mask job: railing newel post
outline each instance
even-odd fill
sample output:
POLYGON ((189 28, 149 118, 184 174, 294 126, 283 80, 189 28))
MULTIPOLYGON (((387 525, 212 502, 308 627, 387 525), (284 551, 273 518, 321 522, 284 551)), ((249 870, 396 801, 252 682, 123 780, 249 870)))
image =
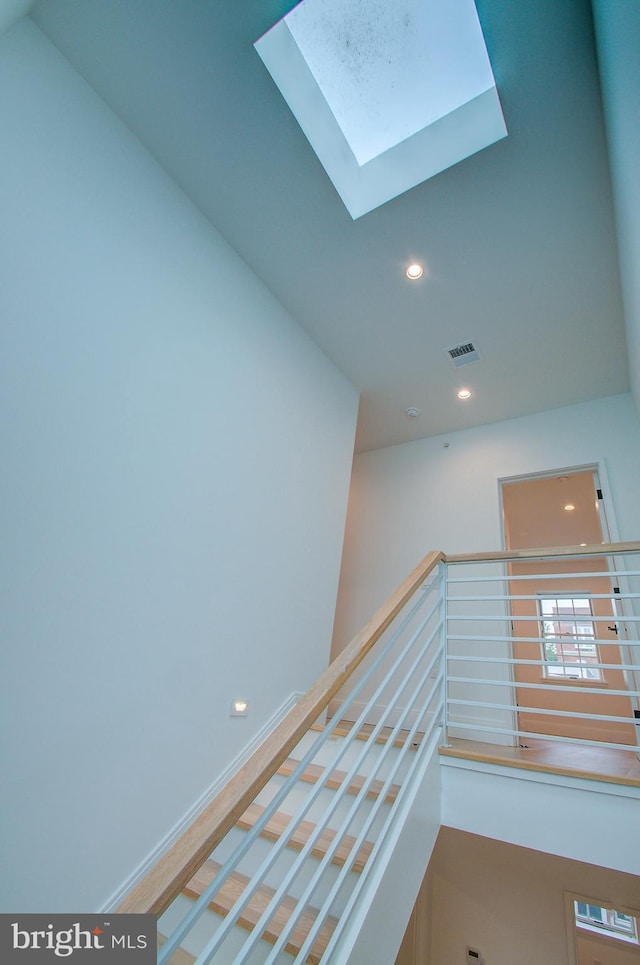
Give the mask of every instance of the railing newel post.
POLYGON ((439 564, 441 576, 442 618, 442 644, 443 666, 443 715, 442 732, 443 746, 448 748, 452 746, 449 740, 449 724, 448 701, 449 691, 448 650, 448 563, 445 557, 439 564))

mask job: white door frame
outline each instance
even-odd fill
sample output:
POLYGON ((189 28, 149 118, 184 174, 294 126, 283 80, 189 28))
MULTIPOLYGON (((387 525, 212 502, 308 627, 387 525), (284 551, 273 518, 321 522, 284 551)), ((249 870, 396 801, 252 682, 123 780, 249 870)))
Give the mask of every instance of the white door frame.
MULTIPOLYGON (((603 498, 600 502, 600 523, 603 537, 610 542, 620 542, 620 537, 605 460, 601 459, 591 463, 568 467, 563 467, 537 472, 533 472, 498 478, 499 505, 502 548, 506 550, 505 518, 503 500, 503 484, 564 475, 569 475, 584 472, 593 472, 596 476, 603 498)), ((623 641, 635 635, 636 629, 635 623, 630 626, 624 619, 624 608, 620 600, 614 610, 618 609, 619 617, 616 621, 620 629, 618 638, 619 642, 621 661, 626 664, 636 664, 632 648, 625 646, 623 641)), ((640 666, 637 671, 625 672, 625 678, 630 673, 628 681, 629 690, 640 690, 640 666)), ((640 701, 636 698, 629 698, 633 712, 640 711, 640 701)), ((607 562, 613 578, 616 571, 615 560, 610 557, 607 562)), ((637 745, 640 746, 640 726, 636 726, 637 745)), ((622 584, 626 582, 625 577, 616 578, 616 582, 622 584)))

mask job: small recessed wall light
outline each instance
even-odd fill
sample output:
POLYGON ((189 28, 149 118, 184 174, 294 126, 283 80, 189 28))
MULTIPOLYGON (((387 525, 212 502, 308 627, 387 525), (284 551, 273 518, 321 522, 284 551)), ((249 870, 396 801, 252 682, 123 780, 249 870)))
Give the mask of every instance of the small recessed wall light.
POLYGON ((248 701, 244 699, 237 698, 232 701, 231 707, 230 716, 247 716, 248 712, 248 701))
POLYGON ((462 400, 466 400, 470 398, 472 393, 468 388, 462 388, 457 393, 458 398, 462 400))
POLYGON ((564 510, 568 512, 575 510, 575 505, 570 503, 569 503, 564 506, 564 510))
POLYGON ((417 280, 421 278, 424 273, 424 269, 420 264, 416 263, 411 263, 405 270, 405 274, 408 279, 413 280, 417 280))

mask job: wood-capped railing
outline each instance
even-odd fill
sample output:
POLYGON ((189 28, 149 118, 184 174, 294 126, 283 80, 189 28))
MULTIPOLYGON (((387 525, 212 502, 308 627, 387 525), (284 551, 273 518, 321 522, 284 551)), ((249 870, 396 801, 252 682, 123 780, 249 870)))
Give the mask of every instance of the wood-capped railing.
POLYGON ((520 561, 530 559, 557 557, 604 556, 636 553, 640 552, 640 541, 592 544, 585 546, 571 546, 510 550, 489 551, 470 554, 442 554, 443 561, 447 563, 499 562, 520 561))
POLYGON ((434 551, 427 555, 340 654, 232 779, 117 908, 118 913, 152 913, 159 916, 163 913, 268 782, 318 717, 346 682, 418 588, 445 557, 442 552, 434 551))
POLYGON ((447 555, 440 551, 430 552, 380 608, 373 617, 352 640, 227 785, 121 903, 116 910, 121 913, 152 913, 160 917, 273 776, 311 726, 350 677, 416 591, 439 563, 505 562, 550 557, 584 557, 640 553, 640 541, 579 546, 447 555))

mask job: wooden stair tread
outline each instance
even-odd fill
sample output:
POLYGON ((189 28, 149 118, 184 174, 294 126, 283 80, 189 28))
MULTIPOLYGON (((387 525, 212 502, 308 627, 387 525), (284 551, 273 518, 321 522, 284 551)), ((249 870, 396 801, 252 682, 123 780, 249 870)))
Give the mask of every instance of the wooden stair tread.
MULTIPOLYGON (((309 764, 298 779, 308 783, 316 783, 322 779, 325 786, 334 790, 342 788, 347 775, 347 771, 334 770, 324 777, 325 770, 321 765, 309 764)), ((287 777, 291 775, 300 762, 295 759, 289 758, 283 762, 278 771, 279 775, 287 777)), ((355 775, 346 789, 347 794, 355 795, 359 792, 365 780, 363 775, 355 775)), ((367 798, 376 799, 380 794, 384 785, 383 781, 374 780, 367 792, 367 798)), ((389 787, 385 796, 385 802, 391 804, 395 800, 400 789, 400 785, 394 784, 389 787)))
MULTIPOLYGON (((350 732, 354 722, 346 720, 339 720, 332 728, 331 737, 346 737, 350 732)), ((365 741, 369 740, 374 729, 374 725, 364 723, 353 737, 358 740, 365 741)), ((383 727, 375 739, 376 744, 387 744, 393 729, 392 727, 383 727)), ((399 734, 393 739, 393 746, 400 747, 404 746, 409 736, 409 730, 400 730, 399 734)), ((409 748, 414 751, 421 744, 424 734, 418 731, 414 736, 409 748)), ((314 724, 309 729, 318 732, 324 731, 324 725, 314 724)))
MULTIPOLYGON (((226 916, 252 879, 238 872, 233 872, 209 902, 209 909, 219 915, 226 916)), ((257 890, 242 911, 236 923, 245 930, 252 931, 276 891, 263 884, 257 890)), ((291 915, 296 910, 298 902, 290 897, 284 897, 261 937, 271 944, 275 944, 291 915)), ((285 946, 287 953, 297 955, 318 915, 317 909, 308 906, 301 914, 285 946)), ((221 865, 209 859, 196 873, 182 892, 188 897, 196 901, 220 870, 221 865)), ((325 920, 306 960, 310 965, 318 965, 337 924, 337 919, 329 915, 325 920)))
MULTIPOLYGON (((261 836, 275 842, 286 831, 291 819, 289 815, 283 812, 276 812, 269 820, 261 832, 261 836)), ((288 840, 287 846, 300 852, 316 827, 312 821, 300 821, 288 840)), ((355 840, 355 836, 344 834, 340 842, 331 862, 342 867, 349 859, 355 840)), ((255 802, 243 814, 235 826, 243 830, 250 830, 266 809, 255 802)), ((314 857, 323 858, 336 835, 335 829, 326 828, 317 839, 311 851, 314 857)), ((352 865, 351 870, 359 873, 363 870, 373 848, 373 841, 364 841, 357 853, 352 865)))
MULTIPOLYGON (((192 965, 196 960, 195 956, 194 956, 182 948, 177 948, 168 960, 168 965, 192 965)), ((164 945, 167 940, 166 936, 158 932, 157 937, 157 946, 159 950, 164 945)))
POLYGON ((561 741, 551 742, 540 739, 527 740, 527 744, 516 747, 459 739, 450 739, 449 746, 438 748, 440 756, 479 761, 487 763, 628 786, 640 787, 640 760, 635 747, 630 746, 628 751, 610 748, 601 748, 566 744, 561 741))

